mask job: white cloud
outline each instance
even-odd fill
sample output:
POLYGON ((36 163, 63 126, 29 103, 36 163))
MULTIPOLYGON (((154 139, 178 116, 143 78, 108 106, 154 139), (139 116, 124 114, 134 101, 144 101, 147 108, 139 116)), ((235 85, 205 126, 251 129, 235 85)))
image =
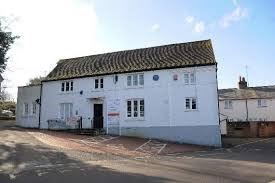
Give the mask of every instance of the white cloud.
POLYGON ((160 25, 159 24, 156 24, 152 25, 151 29, 153 32, 159 30, 160 29, 160 25))
POLYGON ((192 23, 194 21, 194 17, 192 16, 187 16, 185 19, 186 22, 188 23, 192 23))
POLYGON ((6 84, 10 93, 16 98, 17 86, 25 85, 30 78, 33 77, 47 74, 56 64, 59 59, 78 56, 88 55, 97 52, 101 49, 97 35, 97 22, 98 20, 93 6, 89 1, 82 2, 70 0, 50 0, 44 1, 28 0, 24 1, 10 0, 0 0, 0 8, 1 16, 16 17, 18 20, 11 25, 11 30, 17 35, 21 36, 13 46, 9 53, 10 57, 8 64, 8 68, 3 75, 6 80, 6 84))
POLYGON ((197 33, 201 33, 204 32, 205 28, 205 23, 202 21, 198 21, 200 22, 196 22, 194 27, 194 31, 197 33))
POLYGON ((223 16, 222 20, 221 21, 221 26, 225 28, 230 26, 233 22, 237 22, 243 19, 248 17, 248 9, 240 7, 237 1, 238 0, 233 0, 233 3, 235 7, 235 9, 231 12, 223 16))

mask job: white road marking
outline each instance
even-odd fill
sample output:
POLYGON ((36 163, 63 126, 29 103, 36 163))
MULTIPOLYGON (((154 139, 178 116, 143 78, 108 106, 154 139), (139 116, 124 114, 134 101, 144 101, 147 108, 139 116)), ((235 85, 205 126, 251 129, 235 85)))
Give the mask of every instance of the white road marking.
POLYGON ((150 140, 149 140, 134 150, 137 151, 139 149, 140 149, 144 146, 150 142, 152 141, 150 140))
POLYGON ((255 141, 245 143, 234 146, 234 148, 243 146, 255 143, 265 141, 271 140, 271 138, 266 138, 268 139, 263 139, 255 141))
POLYGON ((221 154, 225 154, 225 152, 221 153, 217 153, 207 154, 198 155, 201 157, 208 156, 218 155, 221 154))
POLYGON ((158 149, 160 150, 156 153, 158 154, 165 148, 167 144, 165 144, 160 148, 162 149, 158 149))
POLYGON ((39 176, 41 176, 48 173, 49 172, 40 172, 36 174, 39 176))
POLYGON ((14 174, 9 174, 10 180, 14 180, 16 177, 14 174))
POLYGON ((120 137, 118 136, 116 137, 112 137, 108 139, 103 140, 102 142, 104 142, 118 138, 120 137))
POLYGON ((270 181, 272 182, 268 182, 271 183, 275 183, 275 180, 270 181))
POLYGON ((73 170, 58 170, 59 172, 63 174, 65 172, 69 172, 73 170))

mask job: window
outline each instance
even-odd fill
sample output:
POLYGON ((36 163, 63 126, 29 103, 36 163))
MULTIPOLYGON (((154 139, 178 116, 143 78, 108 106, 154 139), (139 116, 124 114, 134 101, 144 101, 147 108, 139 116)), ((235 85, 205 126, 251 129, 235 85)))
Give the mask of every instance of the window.
POLYGON ((196 80, 195 73, 184 73, 184 83, 187 84, 195 84, 196 82, 196 80))
POLYGON ((144 99, 130 99, 132 100, 127 100, 127 117, 130 118, 136 119, 140 118, 140 119, 144 118, 144 99))
POLYGON ((64 92, 65 88, 65 83, 63 82, 61 87, 61 91, 64 92))
POLYGON ((128 75, 127 78, 127 86, 131 86, 132 80, 131 82, 132 78, 131 80, 132 76, 130 75, 128 75))
POLYGON ((62 82, 61 85, 61 91, 63 92, 67 91, 65 92, 73 91, 73 87, 74 87, 73 81, 65 81, 67 82, 62 82))
POLYGON ((267 107, 267 100, 265 99, 258 99, 258 107, 267 107))
POLYGON ((127 87, 134 87, 143 86, 144 84, 144 75, 142 74, 130 74, 132 75, 128 75, 127 78, 127 87))
POLYGON ((73 91, 73 82, 71 80, 71 83, 70 90, 73 91))
POLYGON ((34 101, 32 104, 32 114, 35 115, 36 113, 36 103, 34 101))
POLYGON ((232 101, 233 100, 225 100, 225 109, 232 109, 233 108, 232 101))
POLYGON ((24 109, 23 113, 24 115, 28 115, 29 114, 29 110, 28 103, 24 103, 24 109))
POLYGON ((66 91, 69 91, 70 86, 69 88, 70 84, 69 82, 66 82, 66 91))
POLYGON ((186 110, 196 110, 197 108, 197 99, 195 98, 186 98, 185 100, 185 104, 186 110))
POLYGON ((73 115, 72 110, 73 106, 72 103, 61 103, 60 106, 60 118, 64 120, 66 120, 71 117, 72 117, 72 113, 73 115))
POLYGON ((184 82, 185 84, 189 84, 189 74, 185 73, 184 76, 184 82))
POLYGON ((95 89, 104 88, 104 82, 103 78, 98 78, 100 79, 95 79, 95 89))

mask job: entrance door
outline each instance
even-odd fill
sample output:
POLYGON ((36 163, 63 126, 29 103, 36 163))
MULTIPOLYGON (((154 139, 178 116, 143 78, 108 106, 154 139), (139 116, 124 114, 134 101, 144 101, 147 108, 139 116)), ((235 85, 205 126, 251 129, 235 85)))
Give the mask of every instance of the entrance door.
POLYGON ((94 124, 94 128, 103 128, 103 104, 94 104, 94 116, 93 120, 94 124))

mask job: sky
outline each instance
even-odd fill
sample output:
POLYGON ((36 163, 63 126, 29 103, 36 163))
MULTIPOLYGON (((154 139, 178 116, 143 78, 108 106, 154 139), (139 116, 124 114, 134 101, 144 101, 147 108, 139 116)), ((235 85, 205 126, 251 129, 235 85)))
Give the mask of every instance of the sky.
POLYGON ((166 44, 178 43, 208 39, 212 40, 215 56, 218 63, 218 76, 219 88, 226 88, 235 87, 239 76, 248 76, 249 86, 266 85, 275 85, 275 79, 273 75, 275 66, 274 54, 275 50, 275 1, 269 0, 263 1, 239 0, 196 0, 192 1, 186 0, 68 0, 0 0, 0 17, 6 17, 4 24, 8 25, 8 29, 20 37, 8 53, 9 59, 7 68, 3 75, 5 80, 3 84, 15 101, 17 96, 17 87, 26 85, 30 78, 47 75, 56 65, 59 59, 75 57, 107 52, 161 45, 166 44))

